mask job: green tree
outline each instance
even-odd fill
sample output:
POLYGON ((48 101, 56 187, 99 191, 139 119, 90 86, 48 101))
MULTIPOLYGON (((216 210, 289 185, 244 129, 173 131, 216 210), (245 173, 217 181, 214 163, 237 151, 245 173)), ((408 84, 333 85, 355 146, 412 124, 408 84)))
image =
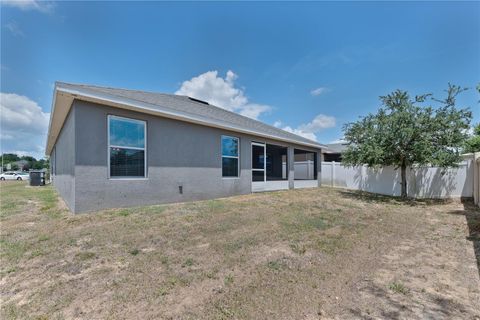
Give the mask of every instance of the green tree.
POLYGON ((457 95, 466 89, 449 84, 446 100, 431 99, 441 104, 436 110, 430 106, 424 107, 419 105, 432 96, 430 94, 418 96, 412 99, 407 92, 398 90, 388 95, 379 97, 383 105, 376 114, 370 114, 356 122, 345 124, 344 129, 345 138, 348 143, 348 148, 342 156, 342 162, 348 166, 354 166, 366 164, 370 167, 391 166, 401 170, 401 197, 406 198, 407 192, 406 170, 415 164, 424 165, 434 165, 442 167, 455 167, 461 159, 460 150, 466 138, 466 131, 469 127, 472 115, 468 109, 456 109, 455 104, 457 95))
MULTIPOLYGON (((478 83, 476 87, 477 92, 480 94, 480 83, 478 83)), ((480 100, 479 101, 480 103, 480 100)))
POLYGON ((47 169, 49 168, 48 161, 49 160, 41 159, 37 161, 36 161, 33 166, 32 168, 36 170, 43 169, 47 169))
POLYGON ((10 163, 21 160, 25 160, 29 163, 21 168, 18 165, 14 164, 11 165, 11 170, 28 169, 36 169, 34 170, 43 169, 48 169, 49 167, 49 160, 47 159, 42 159, 38 160, 35 158, 31 156, 24 156, 20 157, 16 154, 10 153, 4 153, 6 154, 2 154, 4 167, 3 170, 5 171, 8 163, 10 163))
POLYGON ((3 163, 5 164, 20 160, 20 159, 17 154, 9 153, 4 153, 3 155, 2 153, 3 163))
POLYGON ((470 137, 465 143, 464 153, 469 153, 480 152, 480 123, 478 123, 474 128, 474 132, 472 137, 470 137))

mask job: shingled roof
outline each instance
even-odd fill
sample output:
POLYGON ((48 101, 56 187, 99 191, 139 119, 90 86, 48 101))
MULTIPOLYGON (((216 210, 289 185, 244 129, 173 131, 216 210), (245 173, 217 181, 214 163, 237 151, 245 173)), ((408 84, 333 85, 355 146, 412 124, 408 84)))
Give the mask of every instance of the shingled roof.
POLYGON ((65 108, 69 109, 74 99, 85 100, 121 108, 128 107, 139 112, 149 113, 185 121, 197 123, 208 126, 218 127, 226 129, 279 140, 322 149, 325 146, 316 142, 261 122, 187 96, 122 89, 80 84, 57 82, 56 84, 48 135, 46 153, 50 153, 59 132, 58 125, 52 127, 52 122, 64 122, 66 115, 65 108), (54 115, 61 107, 62 115, 54 115), (58 106, 62 102, 69 105, 58 106))

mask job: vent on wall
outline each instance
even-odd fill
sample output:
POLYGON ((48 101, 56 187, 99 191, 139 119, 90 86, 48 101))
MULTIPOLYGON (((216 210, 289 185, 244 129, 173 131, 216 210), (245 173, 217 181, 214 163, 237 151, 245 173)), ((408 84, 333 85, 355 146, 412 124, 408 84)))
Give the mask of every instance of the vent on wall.
POLYGON ((205 101, 197 99, 190 97, 187 98, 191 100, 192 100, 192 101, 204 104, 209 105, 209 103, 205 101))

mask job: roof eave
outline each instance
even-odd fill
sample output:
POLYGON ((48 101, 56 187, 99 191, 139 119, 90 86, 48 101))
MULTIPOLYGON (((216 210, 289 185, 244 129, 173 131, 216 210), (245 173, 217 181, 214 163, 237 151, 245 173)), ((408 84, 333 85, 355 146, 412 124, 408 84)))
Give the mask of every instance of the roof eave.
POLYGON ((53 93, 51 109, 47 134, 47 138, 45 148, 45 155, 48 156, 49 156, 51 152, 51 148, 49 148, 49 145, 51 141, 50 137, 51 133, 51 128, 55 111, 56 100, 57 94, 57 83, 55 83, 55 87, 53 93))

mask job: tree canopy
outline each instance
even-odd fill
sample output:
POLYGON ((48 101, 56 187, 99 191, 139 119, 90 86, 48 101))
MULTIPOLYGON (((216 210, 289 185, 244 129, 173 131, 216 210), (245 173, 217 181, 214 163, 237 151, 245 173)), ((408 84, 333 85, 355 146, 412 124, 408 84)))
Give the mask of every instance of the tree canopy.
POLYGON ((401 169, 402 191, 402 197, 407 197, 406 174, 406 169, 415 164, 424 165, 433 165, 443 167, 455 167, 461 159, 460 152, 466 138, 472 114, 468 109, 456 109, 456 95, 467 89, 448 84, 447 97, 443 100, 435 99, 429 94, 412 97, 406 91, 398 90, 380 98, 382 105, 376 114, 370 114, 353 123, 349 123, 344 126, 344 135, 349 147, 342 156, 342 162, 348 166, 353 166, 366 164, 371 167, 390 166, 401 169), (422 106, 427 100, 439 103, 440 107, 422 106))
POLYGON ((465 153, 469 153, 480 152, 480 123, 479 123, 474 127, 473 132, 473 136, 466 140, 464 150, 465 153))
POLYGON ((25 170, 36 169, 36 170, 45 168, 49 168, 49 159, 42 159, 38 160, 34 157, 25 155, 26 156, 19 156, 13 153, 2 153, 3 166, 4 166, 3 170, 6 172, 7 164, 11 163, 11 170, 25 170), (21 160, 27 161, 26 165, 20 166, 14 163, 21 160))
POLYGON ((20 158, 17 154, 11 153, 6 153, 2 154, 4 164, 9 163, 20 160, 20 158))

